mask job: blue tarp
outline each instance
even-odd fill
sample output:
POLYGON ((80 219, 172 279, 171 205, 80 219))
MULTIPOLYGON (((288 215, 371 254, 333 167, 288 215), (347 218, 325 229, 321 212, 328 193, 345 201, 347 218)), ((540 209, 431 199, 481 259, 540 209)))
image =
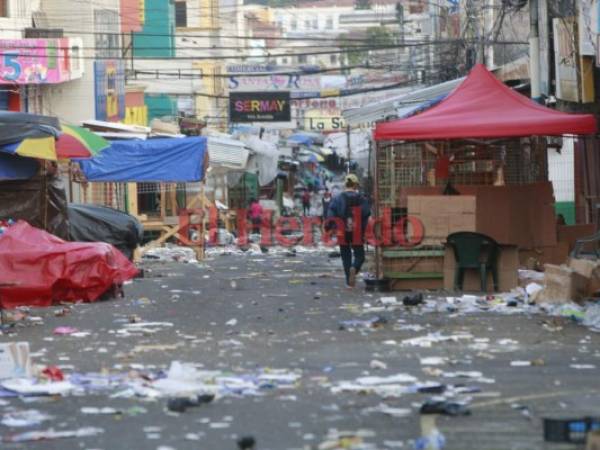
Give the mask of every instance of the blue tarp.
POLYGON ((290 143, 292 143, 309 146, 313 144, 315 140, 311 137, 306 135, 298 134, 293 134, 286 140, 290 143))
POLYGON ((187 138, 165 138, 144 140, 118 141, 112 142, 110 147, 104 150, 97 156, 90 159, 78 161, 88 181, 131 182, 191 182, 203 180, 207 160, 207 137, 189 137, 187 138))
POLYGON ((38 163, 35 159, 16 156, 4 153, 0 153, 0 180, 23 180, 32 178, 37 172, 39 167, 38 163))

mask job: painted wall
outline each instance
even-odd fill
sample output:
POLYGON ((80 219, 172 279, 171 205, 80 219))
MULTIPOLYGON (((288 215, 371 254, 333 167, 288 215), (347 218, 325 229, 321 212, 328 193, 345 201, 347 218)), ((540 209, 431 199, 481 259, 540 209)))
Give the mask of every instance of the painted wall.
POLYGON ((166 116, 175 116, 177 113, 177 102, 176 98, 165 95, 149 95, 145 95, 145 103, 148 109, 148 124, 152 119, 166 116))
POLYGON ((174 42, 175 19, 174 10, 174 5, 168 0, 145 0, 145 19, 141 33, 135 33, 133 42, 134 48, 134 56, 147 58, 156 57, 171 57, 175 55, 174 42))
POLYGON ((144 7, 145 5, 143 0, 120 0, 121 24, 121 32, 128 33, 135 30, 137 32, 142 31, 142 25, 144 17, 144 7))
POLYGON ((132 90, 127 92, 126 91, 125 102, 126 106, 125 113, 125 117, 123 121, 126 124, 147 126, 148 122, 148 108, 145 103, 145 98, 143 90, 136 91, 132 90))

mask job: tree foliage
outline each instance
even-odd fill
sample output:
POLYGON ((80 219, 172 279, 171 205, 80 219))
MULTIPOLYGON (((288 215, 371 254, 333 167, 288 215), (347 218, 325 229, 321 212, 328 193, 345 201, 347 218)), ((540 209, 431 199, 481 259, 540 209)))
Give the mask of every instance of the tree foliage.
POLYGON ((370 27, 366 29, 365 41, 357 41, 356 37, 352 37, 348 34, 342 35, 338 38, 338 44, 341 50, 346 50, 345 55, 347 55, 348 63, 350 65, 357 65, 365 63, 368 61, 368 49, 363 49, 365 47, 386 46, 392 46, 396 43, 393 34, 385 27, 370 27), (357 49, 358 46, 363 48, 357 49))

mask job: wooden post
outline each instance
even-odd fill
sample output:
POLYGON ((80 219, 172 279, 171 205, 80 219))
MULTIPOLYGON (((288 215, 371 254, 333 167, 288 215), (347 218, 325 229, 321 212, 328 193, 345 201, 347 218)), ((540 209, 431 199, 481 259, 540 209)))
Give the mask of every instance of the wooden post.
MULTIPOLYGON (((379 194, 379 166, 378 162, 379 154, 379 143, 375 143, 375 157, 374 180, 373 186, 374 202, 374 213, 375 217, 379 218, 380 209, 379 201, 380 203, 379 194)), ((375 277, 377 280, 382 278, 381 264, 380 259, 381 255, 381 251, 380 246, 375 246, 375 277)))
POLYGON ((161 221, 165 223, 166 215, 166 191, 164 183, 160 183, 160 213, 161 221))
POLYGON ((200 260, 204 260, 205 256, 205 248, 206 228, 206 224, 209 211, 206 210, 207 205, 205 193, 205 184, 202 180, 200 187, 200 199, 201 209, 203 212, 201 219, 200 240, 200 246, 196 249, 197 259, 200 260))
POLYGON ((138 202, 137 183, 127 183, 127 190, 128 194, 127 198, 128 200, 128 206, 127 204, 128 213, 136 217, 139 217, 138 202))

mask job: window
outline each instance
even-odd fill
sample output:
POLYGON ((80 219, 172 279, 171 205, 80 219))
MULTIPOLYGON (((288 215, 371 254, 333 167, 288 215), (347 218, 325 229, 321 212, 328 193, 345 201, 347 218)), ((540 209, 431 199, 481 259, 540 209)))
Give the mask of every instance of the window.
POLYGON ((293 30, 297 30, 298 24, 296 19, 292 19, 291 24, 291 29, 293 30))
POLYGON ((100 58, 118 58, 122 56, 121 53, 119 19, 119 14, 117 11, 104 9, 95 9, 94 14, 95 38, 96 56, 100 58))
POLYGON ((81 56, 80 47, 78 46, 72 46, 71 49, 71 53, 70 57, 71 65, 72 70, 77 72, 81 70, 80 61, 81 56))
POLYGON ((8 6, 9 0, 0 0, 0 17, 8 17, 9 15, 9 10, 8 6))
POLYGON ((337 62, 337 54, 333 54, 331 55, 330 56, 330 63, 332 64, 336 64, 337 62))
POLYGON ((187 27, 187 3, 184 1, 176 1, 175 4, 175 23, 176 27, 187 27))
POLYGON ((318 29, 318 18, 314 18, 312 22, 312 25, 313 29, 318 29))
POLYGON ((283 65, 287 65, 288 63, 288 59, 289 58, 286 57, 282 58, 282 63, 283 65))
POLYGON ((298 58, 298 63, 302 64, 306 64, 307 62, 307 55, 299 55, 298 58))
POLYGON ((304 27, 305 29, 309 29, 310 27, 310 19, 309 21, 308 19, 304 21, 304 27))
POLYGON ((326 29, 331 30, 334 28, 333 19, 332 17, 328 17, 326 21, 326 29))

